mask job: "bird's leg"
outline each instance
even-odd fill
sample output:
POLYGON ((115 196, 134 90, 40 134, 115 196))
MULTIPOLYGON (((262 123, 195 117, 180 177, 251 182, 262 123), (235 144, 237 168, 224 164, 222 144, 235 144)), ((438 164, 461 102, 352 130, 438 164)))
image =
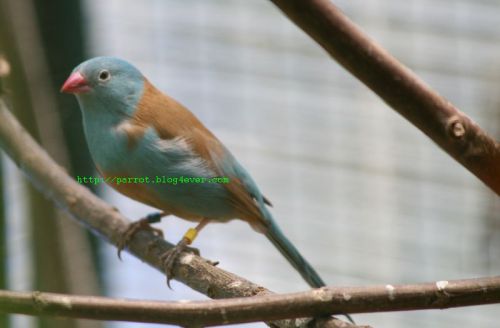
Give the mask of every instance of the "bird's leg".
POLYGON ((153 227, 149 224, 157 223, 161 221, 161 219, 169 214, 165 212, 156 212, 149 214, 145 217, 141 219, 130 224, 127 229, 123 234, 119 242, 118 247, 118 256, 121 260, 121 252, 128 244, 131 240, 134 235, 140 230, 148 230, 157 236, 163 238, 163 232, 159 229, 153 227))
POLYGON ((167 284, 170 289, 170 281, 174 276, 174 269, 176 261, 181 253, 187 249, 193 250, 192 248, 188 247, 194 240, 198 234, 210 221, 209 219, 203 218, 198 225, 194 228, 190 228, 185 234, 182 239, 178 242, 176 246, 164 253, 161 257, 167 279, 167 284))

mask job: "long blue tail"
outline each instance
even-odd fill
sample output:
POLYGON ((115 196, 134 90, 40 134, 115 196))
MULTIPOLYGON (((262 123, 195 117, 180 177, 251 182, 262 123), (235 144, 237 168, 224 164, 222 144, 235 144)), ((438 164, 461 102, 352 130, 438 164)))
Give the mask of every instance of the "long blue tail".
MULTIPOLYGON (((260 211, 264 220, 265 226, 265 235, 288 261, 300 274, 307 283, 313 288, 319 288, 326 285, 319 275, 282 232, 265 205, 272 205, 261 193, 253 180, 248 173, 234 158, 229 151, 225 151, 229 159, 224 162, 229 164, 223 170, 226 174, 238 177, 252 197, 258 202, 260 211)), ((344 314, 353 324, 354 322, 348 314, 344 314)))
POLYGON ((319 275, 282 232, 270 215, 270 214, 265 207, 263 211, 267 220, 268 228, 265 235, 288 261, 300 274, 309 285, 314 288, 318 288, 326 285, 319 275))
POLYGON ((236 160, 229 151, 226 150, 226 160, 221 163, 224 163, 223 172, 228 175, 238 177, 241 181, 251 196, 258 202, 258 206, 265 223, 265 234, 267 237, 289 262, 301 275, 311 287, 316 288, 325 286, 324 282, 317 273, 281 231, 266 206, 266 202, 270 206, 270 202, 264 197, 251 177, 248 173, 236 160))
MULTIPOLYGON (((261 206, 261 210, 265 216, 268 228, 265 235, 288 261, 300 274, 303 278, 311 287, 316 288, 327 286, 319 275, 286 237, 282 232, 272 217, 269 211, 263 206, 261 206)), ((351 316, 348 314, 343 314, 351 323, 355 323, 351 316)))

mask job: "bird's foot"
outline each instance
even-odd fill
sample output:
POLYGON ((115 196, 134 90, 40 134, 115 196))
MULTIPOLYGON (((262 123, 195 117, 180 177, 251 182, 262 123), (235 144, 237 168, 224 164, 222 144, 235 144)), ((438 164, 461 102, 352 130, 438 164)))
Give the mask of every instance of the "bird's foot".
POLYGON ((146 217, 132 223, 128 226, 126 231, 123 234, 119 242, 117 254, 119 259, 121 260, 121 252, 130 242, 133 237, 138 231, 142 230, 146 230, 150 231, 155 235, 159 237, 163 238, 163 231, 159 229, 153 227, 149 224, 159 222, 164 214, 160 212, 156 213, 153 213, 146 216, 146 217))
POLYGON ((174 277, 174 269, 177 261, 182 253, 187 251, 194 254, 199 256, 201 254, 197 248, 189 247, 190 240, 184 237, 177 245, 167 251, 162 255, 161 254, 160 260, 162 261, 165 272, 167 278, 166 282, 168 287, 171 289, 170 282, 174 277))

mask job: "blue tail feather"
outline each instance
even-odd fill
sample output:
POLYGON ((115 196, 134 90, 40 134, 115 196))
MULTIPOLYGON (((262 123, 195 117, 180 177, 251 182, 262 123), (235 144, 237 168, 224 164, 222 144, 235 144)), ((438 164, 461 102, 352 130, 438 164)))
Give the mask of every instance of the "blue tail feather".
POLYGON ((265 235, 288 261, 300 274, 309 285, 314 288, 322 287, 326 285, 320 276, 300 253, 292 243, 287 239, 265 207, 261 209, 266 218, 267 224, 267 230, 265 235))
MULTIPOLYGON (((280 229, 272 217, 269 211, 261 203, 261 210, 266 220, 268 228, 265 235, 288 261, 300 274, 309 285, 314 288, 319 288, 327 285, 325 283, 319 275, 295 247, 286 237, 280 229)), ((351 323, 355 323, 351 316, 348 314, 343 314, 351 323)))

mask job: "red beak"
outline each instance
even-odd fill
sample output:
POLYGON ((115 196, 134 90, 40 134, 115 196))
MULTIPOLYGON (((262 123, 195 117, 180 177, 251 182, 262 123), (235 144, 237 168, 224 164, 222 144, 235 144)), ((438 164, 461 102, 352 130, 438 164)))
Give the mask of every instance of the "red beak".
POLYGON ((83 93, 90 91, 90 86, 89 86, 87 81, 83 75, 80 72, 76 71, 70 75, 61 88, 60 91, 66 93, 72 93, 76 94, 83 93))

